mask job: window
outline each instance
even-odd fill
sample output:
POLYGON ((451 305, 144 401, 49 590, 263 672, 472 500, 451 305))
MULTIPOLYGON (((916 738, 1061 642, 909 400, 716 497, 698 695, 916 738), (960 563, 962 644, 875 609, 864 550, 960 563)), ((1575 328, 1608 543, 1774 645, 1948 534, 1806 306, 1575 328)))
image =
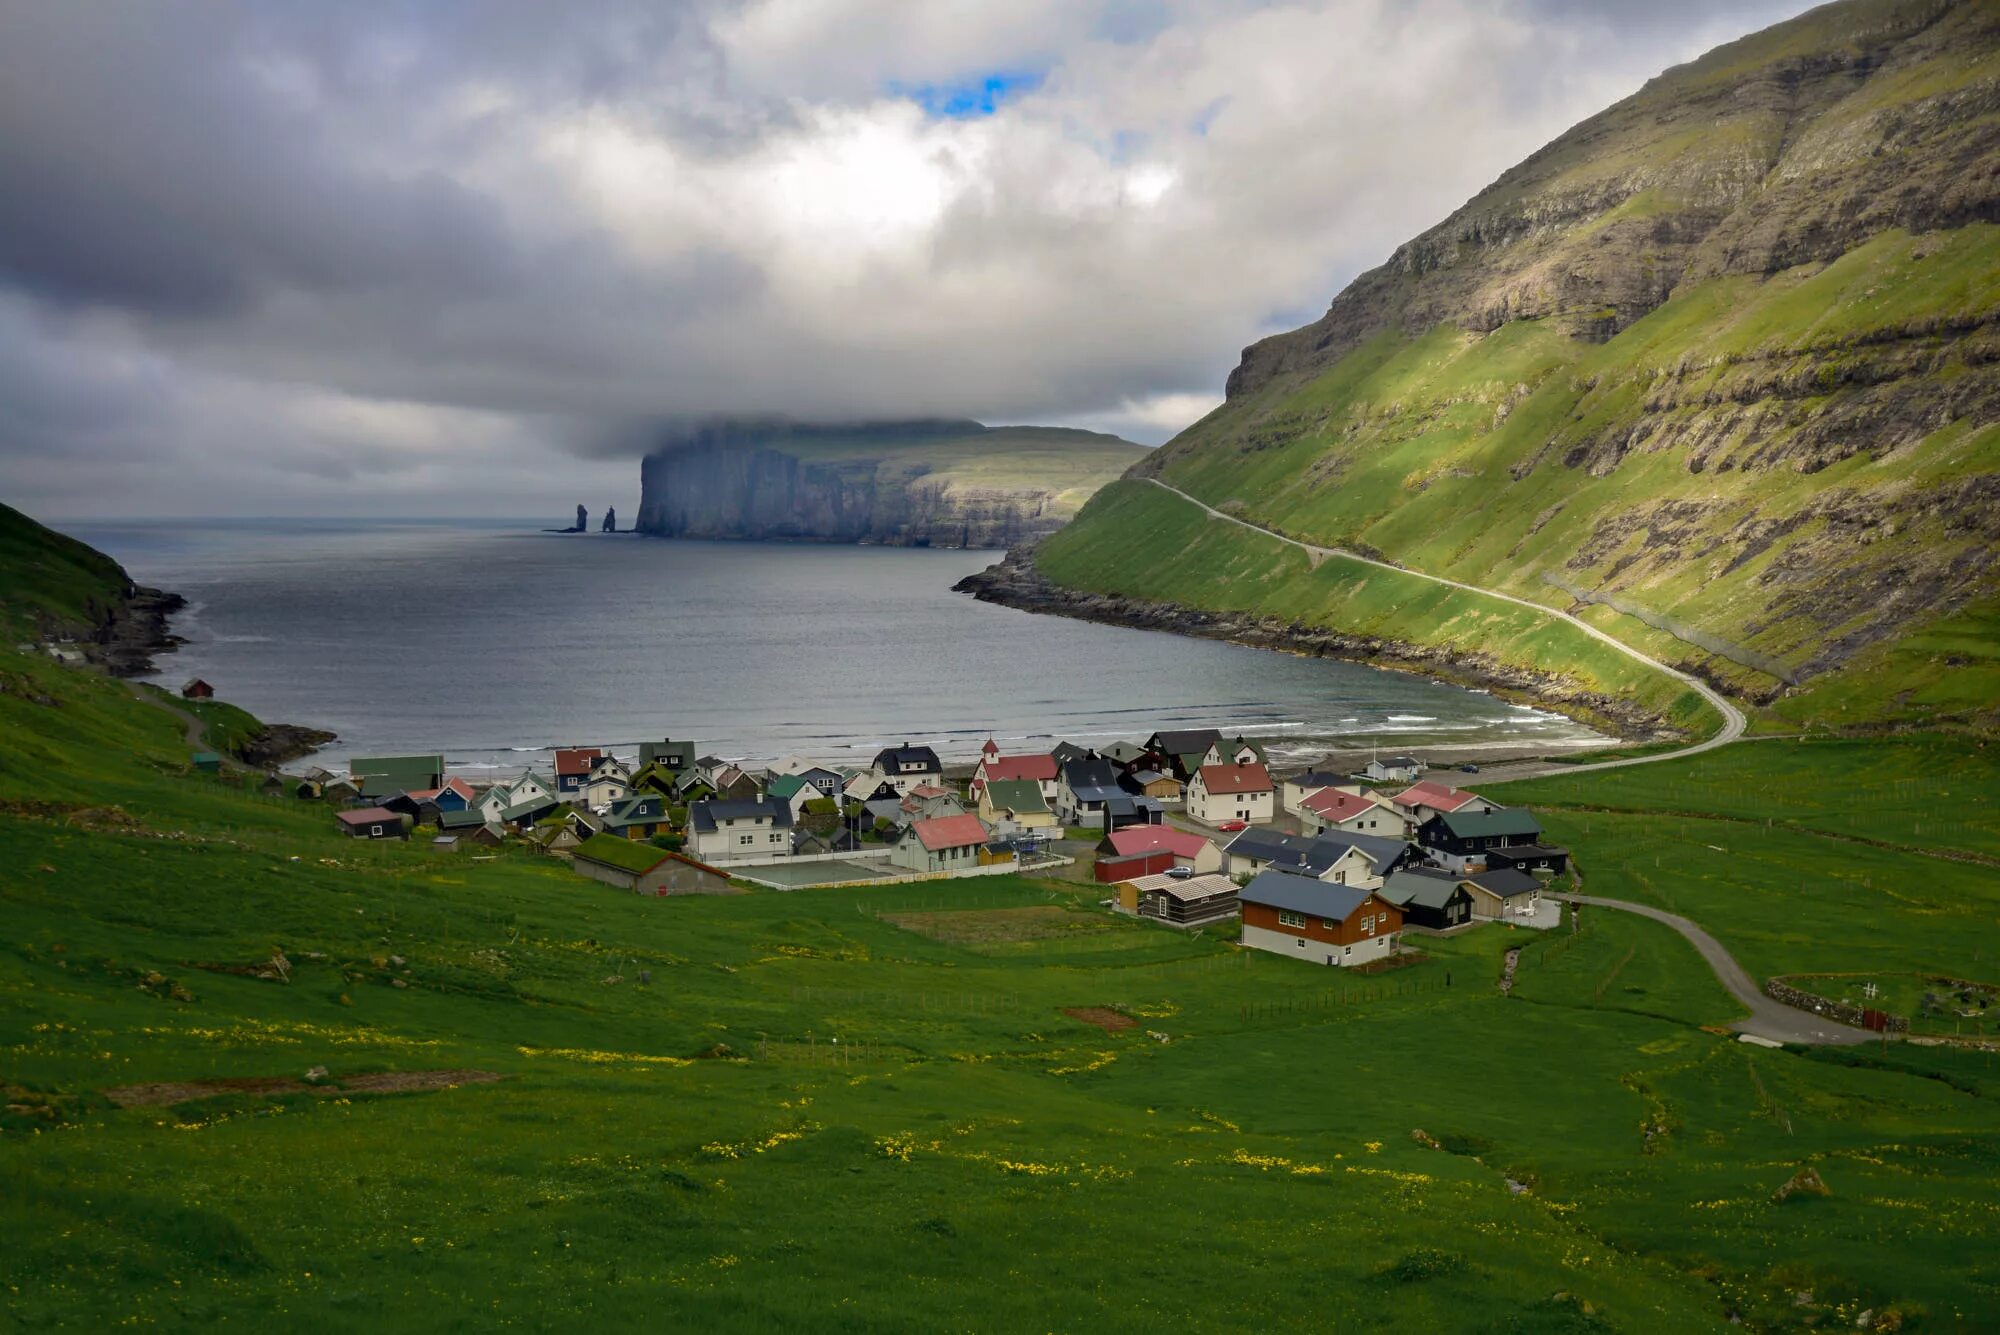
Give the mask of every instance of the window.
POLYGON ((1328 919, 1323 921, 1323 926, 1330 931, 1338 931, 1339 925, 1337 920, 1328 919))
POLYGON ((1362 918, 1359 925, 1362 935, 1373 935, 1376 922, 1374 914, 1362 918))
POLYGON ((1353 951, 1353 945, 1344 946, 1343 954, 1346 956, 1351 956, 1353 951))
POLYGON ((746 846, 751 845, 754 841, 754 836, 750 835, 739 835, 738 840, 739 846, 746 846))
POLYGON ((1304 914, 1281 910, 1278 913, 1278 920, 1281 926, 1297 928, 1302 928, 1307 924, 1304 914))
POLYGON ((379 824, 370 826, 370 831, 371 837, 379 837, 382 833, 383 827, 379 824))

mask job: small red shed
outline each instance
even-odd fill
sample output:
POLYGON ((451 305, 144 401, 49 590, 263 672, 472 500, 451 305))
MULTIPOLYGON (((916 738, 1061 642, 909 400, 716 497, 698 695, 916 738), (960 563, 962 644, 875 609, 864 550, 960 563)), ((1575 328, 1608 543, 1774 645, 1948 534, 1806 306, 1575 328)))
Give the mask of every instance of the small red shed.
POLYGON ((1175 855, 1170 849, 1155 849, 1127 856, 1102 857, 1096 862, 1094 871, 1096 882, 1108 884, 1131 880, 1143 876, 1164 873, 1175 865, 1175 855))

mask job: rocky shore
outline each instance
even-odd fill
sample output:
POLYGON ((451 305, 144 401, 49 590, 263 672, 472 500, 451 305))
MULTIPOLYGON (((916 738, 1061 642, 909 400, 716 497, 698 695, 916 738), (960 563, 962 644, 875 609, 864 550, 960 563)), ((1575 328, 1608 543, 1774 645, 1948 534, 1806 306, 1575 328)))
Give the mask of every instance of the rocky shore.
POLYGON ((132 584, 119 602, 99 611, 89 637, 78 645, 88 660, 116 677, 134 677, 154 671, 153 656, 171 651, 186 641, 169 630, 170 617, 187 606, 182 595, 132 584))
POLYGON ((1052 583, 1035 568, 1031 548, 1016 547, 999 563, 959 580, 953 589, 978 599, 1026 611, 1226 641, 1309 656, 1335 658, 1428 677, 1489 692, 1501 698, 1556 711, 1627 741, 1677 739, 1685 735, 1661 716, 1625 700, 1586 690, 1573 681, 1513 665, 1482 655, 1458 655, 1439 649, 1240 613, 1216 612, 1174 604, 1072 590, 1052 583))

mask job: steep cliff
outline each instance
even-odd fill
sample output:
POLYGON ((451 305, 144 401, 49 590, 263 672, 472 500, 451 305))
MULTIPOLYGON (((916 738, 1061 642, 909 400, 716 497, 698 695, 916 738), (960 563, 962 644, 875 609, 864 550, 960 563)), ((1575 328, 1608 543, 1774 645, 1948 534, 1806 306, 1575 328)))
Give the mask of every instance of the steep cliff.
POLYGON ((1058 428, 989 428, 971 421, 918 421, 833 426, 771 421, 709 423, 664 445, 644 460, 637 530, 654 535, 743 539, 785 539, 915 546, 1000 547, 1044 536, 1068 521, 1088 497, 1143 456, 1144 448, 1108 435, 1058 428))
MULTIPOLYGON (((1707 54, 1563 135, 1338 295, 1320 321, 1246 349, 1223 407, 1142 462, 1137 471, 1268 528, 1562 607, 1583 608, 1605 628, 1758 699, 1781 698, 1800 721, 1993 714, 2000 680, 2000 104, 2000 6, 1989 0, 1855 0, 1828 6, 1707 54)), ((1158 523, 1157 502, 1134 504, 1119 483, 1044 548, 1037 564, 1052 578, 1086 590, 1147 585, 1199 607, 1199 571, 1105 569, 1134 523, 1158 523)), ((1304 623, 1339 628, 1356 589, 1333 582, 1300 615, 1304 623)))

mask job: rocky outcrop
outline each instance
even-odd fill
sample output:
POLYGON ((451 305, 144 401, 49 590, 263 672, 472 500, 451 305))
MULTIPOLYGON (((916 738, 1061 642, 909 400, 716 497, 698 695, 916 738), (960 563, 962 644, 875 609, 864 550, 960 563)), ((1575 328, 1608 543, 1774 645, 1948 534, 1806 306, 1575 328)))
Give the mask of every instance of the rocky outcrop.
POLYGON ((918 422, 829 427, 767 422, 711 424, 657 449, 644 460, 637 531, 667 537, 812 541, 913 546, 999 548, 1045 536, 1066 522, 1086 498, 1142 455, 1142 448, 1109 436, 1047 428, 987 428, 975 422, 918 422))
POLYGON ((91 599, 84 608, 92 623, 86 638, 77 643, 86 658, 115 676, 128 677, 143 675, 154 670, 153 656, 173 650, 186 641, 170 631, 170 617, 187 605, 182 595, 130 583, 120 599, 105 605, 91 599))
POLYGON ((1334 658, 1407 672, 1491 692, 1497 696, 1554 710, 1623 738, 1648 741, 1685 736, 1662 717, 1624 699, 1585 689, 1572 679, 1511 664, 1492 656, 1458 654, 1436 647, 1341 632, 1321 626, 1068 588, 1051 582, 1035 568, 1032 549, 1015 548, 1001 562, 959 580, 953 590, 981 600, 1030 612, 1207 638, 1316 657, 1334 658))

